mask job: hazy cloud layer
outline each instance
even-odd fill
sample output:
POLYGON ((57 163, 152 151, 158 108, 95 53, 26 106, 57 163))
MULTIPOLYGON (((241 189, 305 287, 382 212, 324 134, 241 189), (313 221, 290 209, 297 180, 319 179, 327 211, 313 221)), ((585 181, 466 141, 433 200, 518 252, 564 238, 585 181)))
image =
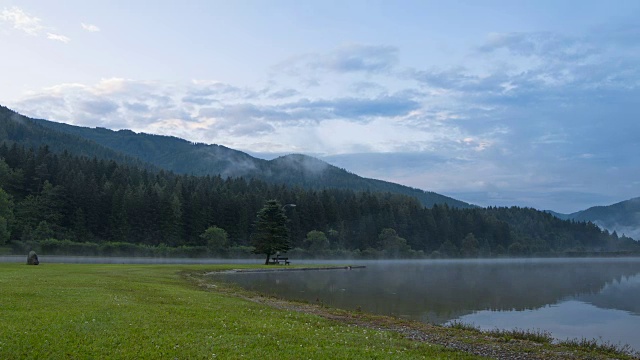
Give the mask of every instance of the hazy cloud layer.
POLYGON ((4 8, 0 14, 0 20, 1 20, 14 28, 18 30, 23 31, 28 34, 34 36, 38 34, 46 28, 41 24, 41 19, 37 17, 29 15, 19 8, 14 6, 10 8, 4 8))
MULTIPOLYGON (((640 96, 640 26, 634 23, 604 26, 572 36, 551 32, 511 32, 486 34, 484 40, 466 49, 468 62, 458 61, 445 66, 406 66, 400 61, 404 49, 386 44, 348 44, 323 52, 297 54, 274 65, 266 81, 249 86, 206 80, 194 80, 175 83, 108 78, 93 84, 64 84, 32 92, 10 106, 26 114, 85 126, 100 126, 180 136, 193 141, 222 144, 244 150, 268 153, 302 152, 324 157, 338 165, 360 174, 440 192, 483 205, 524 205, 569 212, 597 204, 609 203, 640 195, 640 166, 635 156, 640 152, 640 111, 636 103, 640 96)), ((31 35, 45 33, 41 20, 13 9, 2 11, 1 20, 31 35)), ((98 31, 97 26, 81 24, 86 31, 98 31)))
POLYGON ((315 53, 297 55, 274 66, 276 72, 281 72, 299 76, 306 75, 310 71, 321 71, 335 73, 376 73, 390 71, 397 63, 398 48, 384 45, 372 45, 352 44, 342 46, 328 53, 323 54, 315 53))
POLYGON ((328 54, 319 56, 319 59, 315 60, 310 63, 312 67, 323 69, 340 73, 357 72, 378 72, 390 70, 397 62, 397 55, 398 49, 392 46, 367 46, 354 44, 342 47, 328 54))
POLYGON ((51 28, 42 24, 42 19, 27 13, 19 7, 14 6, 10 8, 4 8, 0 13, 0 22, 1 22, 27 34, 33 36, 46 36, 47 39, 66 43, 70 42, 70 38, 64 35, 50 32, 51 28))

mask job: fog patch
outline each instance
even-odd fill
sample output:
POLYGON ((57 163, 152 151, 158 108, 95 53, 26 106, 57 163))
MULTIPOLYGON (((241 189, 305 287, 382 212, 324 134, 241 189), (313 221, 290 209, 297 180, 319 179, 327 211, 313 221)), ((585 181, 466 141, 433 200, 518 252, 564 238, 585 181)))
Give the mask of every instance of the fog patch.
POLYGON ((316 175, 323 172, 328 169, 331 165, 321 160, 308 156, 300 154, 292 154, 277 158, 272 161, 290 168, 295 169, 302 169, 306 173, 310 173, 316 175))

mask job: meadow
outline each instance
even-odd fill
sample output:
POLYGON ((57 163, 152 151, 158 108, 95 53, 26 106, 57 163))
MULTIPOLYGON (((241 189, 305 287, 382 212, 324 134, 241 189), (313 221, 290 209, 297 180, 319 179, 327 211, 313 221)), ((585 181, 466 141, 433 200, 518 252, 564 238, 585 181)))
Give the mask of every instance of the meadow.
POLYGON ((305 313, 278 309, 240 298, 224 292, 208 291, 185 279, 184 273, 239 268, 235 265, 194 266, 184 265, 43 264, 39 266, 16 264, 0 264, 0 358, 5 359, 107 359, 153 358, 158 359, 209 359, 213 358, 236 359, 304 358, 309 359, 345 358, 354 359, 452 358, 471 359, 476 357, 437 346, 406 340, 396 333, 352 326, 305 313))

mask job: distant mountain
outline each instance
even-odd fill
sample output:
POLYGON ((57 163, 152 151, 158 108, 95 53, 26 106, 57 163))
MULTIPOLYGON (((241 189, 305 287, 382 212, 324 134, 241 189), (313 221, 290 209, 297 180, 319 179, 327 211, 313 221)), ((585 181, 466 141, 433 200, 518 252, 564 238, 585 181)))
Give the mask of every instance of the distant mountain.
POLYGON ((134 165, 145 168, 154 168, 151 164, 143 162, 136 158, 127 156, 118 151, 99 144, 96 142, 71 133, 55 130, 42 124, 49 123, 42 120, 35 120, 19 114, 7 108, 0 105, 0 142, 10 146, 14 144, 20 145, 29 148, 37 148, 43 145, 47 145, 50 150, 57 153, 65 151, 79 156, 96 157, 100 159, 106 159, 134 165))
POLYGON ((640 239, 640 197, 635 198, 607 206, 597 206, 584 210, 570 214, 561 214, 548 211, 552 214, 562 219, 570 219, 578 221, 590 221, 601 227, 610 231, 615 231, 620 235, 625 235, 633 238, 637 240, 640 239))
POLYGON ((199 143, 194 143, 176 137, 141 133, 136 133, 130 130, 123 130, 115 131, 104 128, 92 128, 75 126, 41 119, 32 119, 35 123, 58 132, 75 135, 101 145, 105 147, 164 169, 182 174, 205 175, 220 175, 224 177, 234 177, 247 176, 252 172, 266 169, 268 161, 255 158, 243 152, 235 150, 219 145, 210 145, 199 143))
POLYGON ((548 213, 560 219, 565 220, 569 220, 571 215, 569 214, 565 214, 556 212, 549 210, 544 210, 544 212, 548 213))
POLYGON ((471 208, 476 206, 433 192, 429 192, 385 181, 361 177, 313 157, 297 154, 293 154, 277 158, 268 162, 270 166, 264 174, 253 173, 252 176, 274 183, 284 183, 314 189, 329 188, 346 189, 359 191, 386 192, 403 194, 417 198, 424 206, 431 207, 435 204, 445 204, 458 208, 471 208))
POLYGON ((206 175, 220 175, 224 177, 241 177, 261 179, 267 182, 314 189, 334 188, 361 191, 398 193, 415 197, 425 206, 430 207, 437 203, 459 208, 469 208, 475 206, 446 196, 389 182, 361 177, 313 157, 302 155, 287 155, 269 161, 253 157, 246 153, 219 145, 211 145, 191 142, 175 137, 138 133, 128 130, 115 131, 103 128, 92 128, 69 125, 41 119, 32 119, 18 114, 7 108, 0 106, 0 140, 31 146, 48 145, 52 151, 67 151, 78 154, 126 162, 138 161, 181 174, 206 175))

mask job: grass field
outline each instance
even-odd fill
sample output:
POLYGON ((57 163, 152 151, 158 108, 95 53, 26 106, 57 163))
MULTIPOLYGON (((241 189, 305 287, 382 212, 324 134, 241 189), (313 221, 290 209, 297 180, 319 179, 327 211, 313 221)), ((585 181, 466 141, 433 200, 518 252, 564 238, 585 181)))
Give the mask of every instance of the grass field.
POLYGON ((450 351, 438 346, 406 340, 396 333, 351 326, 309 314, 277 309, 216 291, 206 291, 184 279, 180 272, 237 268, 239 265, 112 265, 90 264, 43 264, 39 266, 16 264, 0 264, 0 359, 207 359, 211 358, 234 359, 393 359, 446 358, 472 359, 477 357, 463 353, 450 351))

